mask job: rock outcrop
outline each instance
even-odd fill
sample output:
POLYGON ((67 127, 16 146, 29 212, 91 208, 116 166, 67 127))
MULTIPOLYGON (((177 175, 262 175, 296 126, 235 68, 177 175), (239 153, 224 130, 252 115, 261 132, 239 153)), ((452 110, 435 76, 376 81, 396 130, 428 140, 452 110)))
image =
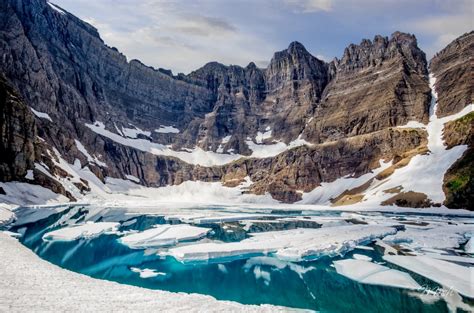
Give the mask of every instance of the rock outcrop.
POLYGON ((467 104, 474 103, 474 98, 473 91, 474 87, 472 74, 473 72, 474 30, 456 39, 445 48, 435 55, 430 62, 430 69, 437 78, 435 86, 438 96, 438 107, 437 114, 441 117, 447 116, 461 111, 467 104))
POLYGON ((36 128, 34 116, 30 109, 23 102, 20 97, 6 81, 4 77, 0 76, 0 177, 0 181, 24 181, 27 174, 27 170, 32 170, 34 166, 35 155, 34 146, 36 135, 36 128))

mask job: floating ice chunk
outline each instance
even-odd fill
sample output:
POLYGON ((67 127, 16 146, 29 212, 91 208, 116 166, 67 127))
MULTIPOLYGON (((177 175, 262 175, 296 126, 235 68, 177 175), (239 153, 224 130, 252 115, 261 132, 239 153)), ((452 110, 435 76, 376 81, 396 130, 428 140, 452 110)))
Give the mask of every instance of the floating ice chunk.
POLYGON ((38 117, 40 118, 50 120, 48 121, 52 122, 52 120, 50 116, 46 113, 37 111, 35 110, 36 109, 30 108, 33 113, 38 117))
POLYGON ((179 129, 172 126, 166 126, 160 125, 160 128, 156 129, 155 128, 155 132, 162 133, 179 133, 180 131, 179 129))
POLYGON ((355 281, 366 284, 378 285, 417 290, 422 288, 409 274, 380 265, 363 260, 346 259, 334 262, 337 273, 355 281))
POLYGON ((370 261, 368 262, 372 261, 372 258, 368 256, 360 254, 355 254, 354 253, 353 258, 357 260, 370 261))
POLYGON ((4 230, 6 231, 1 231, 5 234, 11 237, 16 238, 21 238, 22 236, 22 234, 21 233, 8 231, 4 230))
POLYGON ((181 241, 194 240, 204 237, 210 230, 209 228, 198 227, 185 224, 171 225, 166 224, 164 225, 158 225, 153 228, 137 233, 125 236, 119 239, 121 243, 135 249, 139 249, 164 246, 173 245, 181 241))
POLYGON ((434 253, 426 253, 425 255, 431 258, 448 261, 460 263, 473 264, 474 264, 474 258, 470 257, 466 257, 455 255, 438 254, 434 253))
POLYGON ((435 259, 425 256, 410 256, 388 255, 384 255, 384 260, 423 276, 441 285, 456 291, 465 296, 472 298, 474 298, 474 286, 473 282, 474 272, 474 268, 462 266, 449 262, 435 259))
POLYGON ((82 238, 92 238, 97 237, 102 234, 106 232, 113 232, 117 230, 119 223, 107 222, 99 222, 97 223, 89 222, 79 226, 67 227, 63 228, 53 231, 47 233, 43 235, 42 239, 46 241, 71 241, 76 240, 82 238))
POLYGON ((361 245, 359 245, 354 248, 361 250, 374 251, 374 248, 373 247, 363 246, 361 245))
POLYGON ((269 255, 273 255, 281 260, 292 261, 299 261, 318 258, 322 256, 333 256, 343 254, 353 249, 356 245, 370 241, 397 232, 394 228, 382 226, 368 225, 354 225, 350 226, 344 226, 314 229, 295 229, 291 230, 257 233, 251 235, 253 236, 240 242, 222 243, 202 243, 177 247, 163 253, 172 256, 182 262, 186 262, 205 261, 219 259, 241 259, 254 256, 269 255))
POLYGON ((405 231, 399 232, 394 235, 388 236, 383 240, 388 243, 401 244, 413 250, 415 250, 430 248, 441 249, 456 248, 465 241, 464 234, 471 232, 473 228, 472 225, 448 225, 444 226, 440 226, 429 229, 423 229, 411 227, 407 227, 405 231))
POLYGON ((156 270, 152 269, 147 269, 149 268, 142 269, 134 267, 133 267, 129 269, 133 272, 138 273, 141 278, 150 278, 160 276, 167 276, 167 274, 162 272, 157 272, 156 270))

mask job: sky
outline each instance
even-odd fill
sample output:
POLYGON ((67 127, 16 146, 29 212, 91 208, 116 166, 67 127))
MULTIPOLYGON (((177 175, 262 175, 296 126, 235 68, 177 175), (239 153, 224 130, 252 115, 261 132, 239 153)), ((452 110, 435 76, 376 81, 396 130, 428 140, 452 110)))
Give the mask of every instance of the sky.
POLYGON ((266 67, 275 52, 285 49, 293 41, 300 41, 314 56, 327 61, 341 57, 345 48, 351 43, 359 43, 364 38, 372 39, 377 34, 389 36, 396 30, 415 34, 419 45, 427 55, 428 59, 454 39, 466 32, 473 30, 474 1, 468 0, 258 0, 50 0, 54 3, 95 26, 106 44, 116 47, 130 59, 137 59, 150 66, 171 69, 175 74, 179 72, 188 73, 211 61, 244 66, 253 61, 260 67, 266 67))

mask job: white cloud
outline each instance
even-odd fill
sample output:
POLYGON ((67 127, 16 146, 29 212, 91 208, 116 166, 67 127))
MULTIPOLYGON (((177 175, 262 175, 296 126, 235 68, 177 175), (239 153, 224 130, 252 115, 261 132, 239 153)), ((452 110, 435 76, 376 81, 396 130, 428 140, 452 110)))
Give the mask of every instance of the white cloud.
POLYGON ((332 10, 332 0, 284 0, 286 4, 294 8, 296 12, 309 13, 311 13, 321 11, 325 11, 327 12, 332 10))
POLYGON ((429 45, 425 46, 425 51, 429 57, 430 57, 443 48, 452 41, 461 35, 472 30, 473 26, 472 17, 470 12, 465 12, 465 13, 449 15, 428 17, 409 22, 404 25, 404 27, 412 30, 412 32, 422 35, 428 35, 435 38, 429 45))
POLYGON ((164 0, 153 0, 143 1, 138 4, 133 1, 120 1, 117 6, 113 0, 108 0, 93 2, 78 0, 73 4, 67 0, 56 0, 67 9, 68 5, 81 8, 81 12, 73 12, 96 27, 104 41, 109 45, 117 48, 126 55, 128 59, 138 59, 147 65, 172 69, 174 73, 181 72, 187 73, 198 68, 211 61, 216 61, 226 64, 236 64, 245 66, 252 61, 259 60, 264 56, 270 59, 276 47, 263 36, 258 35, 250 30, 241 29, 226 19, 219 16, 210 16, 199 13, 208 11, 194 8, 196 4, 182 5, 164 0))

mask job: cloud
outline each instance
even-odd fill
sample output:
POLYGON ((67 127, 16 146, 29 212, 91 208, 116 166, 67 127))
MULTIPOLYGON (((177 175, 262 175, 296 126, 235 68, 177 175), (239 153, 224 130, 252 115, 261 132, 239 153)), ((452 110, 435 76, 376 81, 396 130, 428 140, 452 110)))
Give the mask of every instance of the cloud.
POLYGON ((473 26, 472 17, 470 11, 465 11, 467 12, 448 15, 431 16, 407 22, 404 26, 421 36, 425 36, 433 38, 425 47, 425 51, 429 57, 433 55, 461 35, 472 30, 473 26))
POLYGON ((322 11, 326 11, 327 12, 332 10, 332 0, 284 0, 285 3, 291 7, 293 7, 296 13, 297 12, 306 13, 310 13, 322 11))
POLYGON ((175 20, 175 25, 167 28, 168 30, 182 33, 194 36, 226 35, 237 32, 236 27, 231 24, 223 19, 212 17, 196 15, 189 15, 182 18, 175 20))

